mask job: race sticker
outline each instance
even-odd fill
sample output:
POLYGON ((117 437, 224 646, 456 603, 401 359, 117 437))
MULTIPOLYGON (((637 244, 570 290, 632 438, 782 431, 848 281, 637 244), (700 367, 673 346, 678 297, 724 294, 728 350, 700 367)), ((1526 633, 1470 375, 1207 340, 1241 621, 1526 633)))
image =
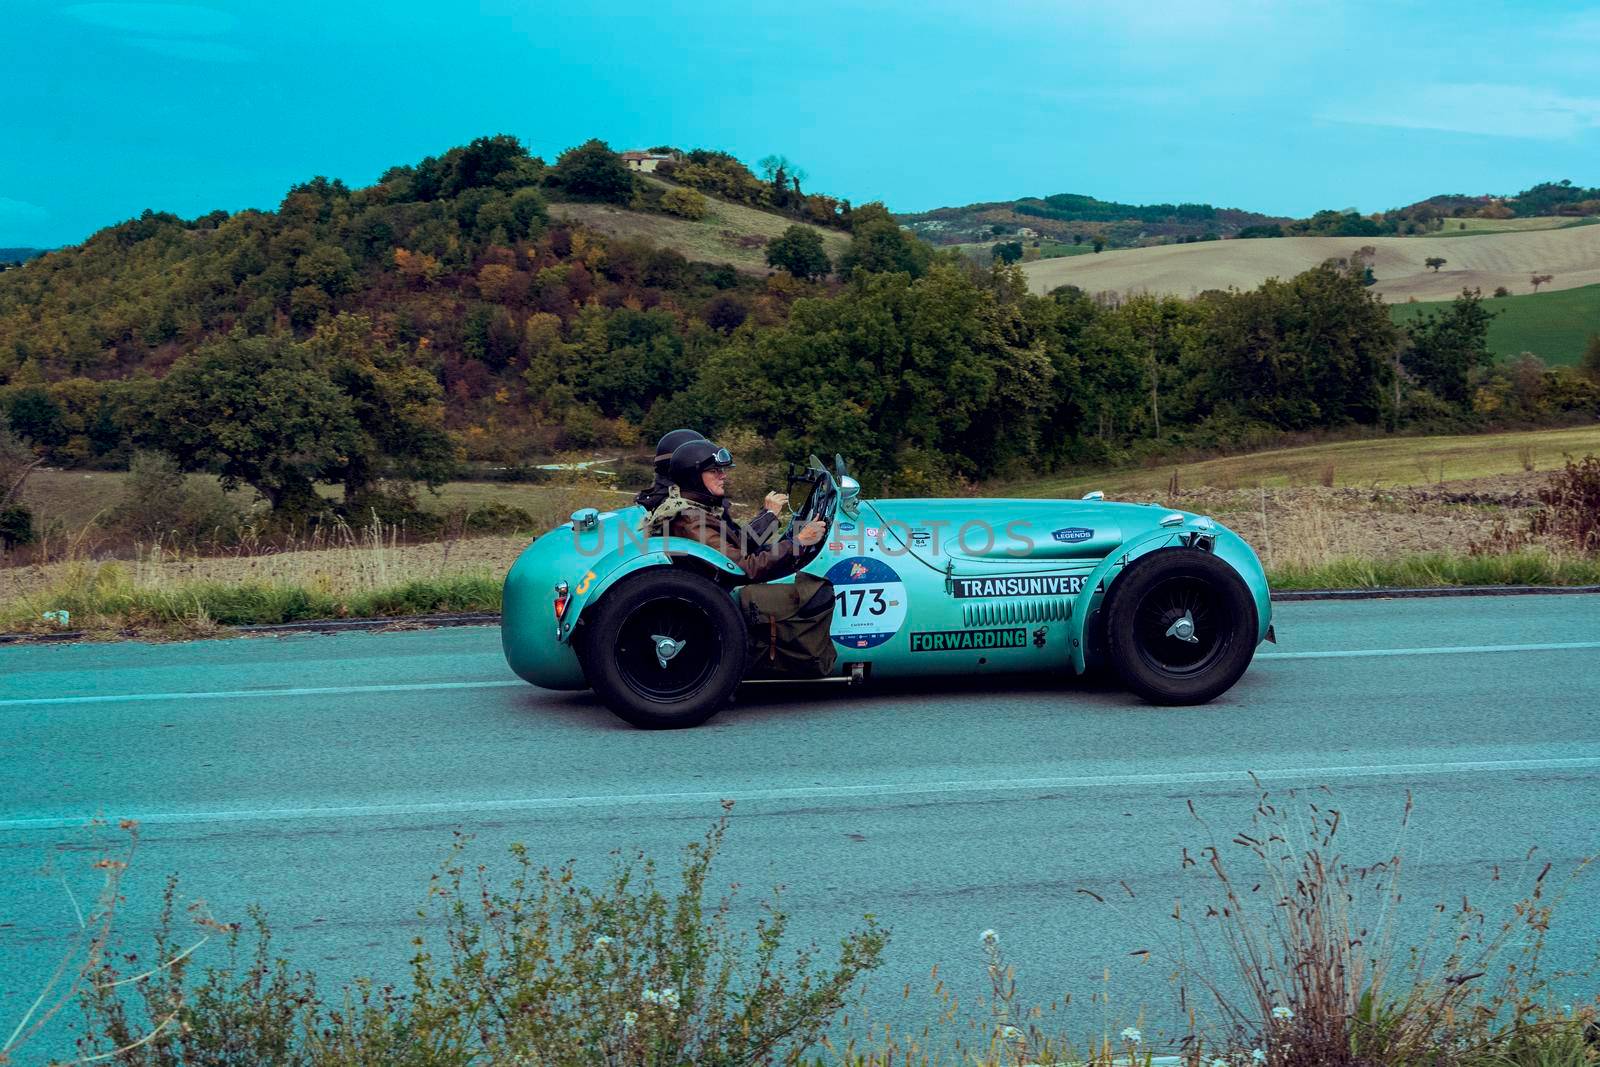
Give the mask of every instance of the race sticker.
POLYGON ((1003 598, 1076 595, 1083 590, 1084 577, 1080 575, 1029 575, 1008 577, 953 578, 953 594, 957 599, 978 598, 1003 598))
POLYGON ((892 638, 904 624, 907 612, 907 601, 904 583, 896 571, 881 559, 855 556, 838 561, 828 571, 825 576, 835 587, 835 604, 831 627, 832 639, 845 649, 863 649, 878 646, 892 638))
POLYGON ((910 652, 962 651, 978 649, 1024 648, 1029 640, 1025 628, 1006 628, 979 630, 915 632, 910 635, 910 652))

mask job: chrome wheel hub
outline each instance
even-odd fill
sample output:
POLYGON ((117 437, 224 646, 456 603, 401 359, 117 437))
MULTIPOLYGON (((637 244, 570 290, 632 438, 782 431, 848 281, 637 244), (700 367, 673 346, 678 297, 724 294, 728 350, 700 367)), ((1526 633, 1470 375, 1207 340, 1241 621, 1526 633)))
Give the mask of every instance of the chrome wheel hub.
POLYGON ((669 661, 681 652, 686 644, 686 640, 676 640, 667 636, 652 635, 657 660, 663 669, 667 668, 669 661))
POLYGON ((1165 632, 1167 636, 1189 643, 1198 643, 1198 638, 1195 632, 1195 624, 1191 612, 1186 610, 1182 616, 1174 621, 1165 632))

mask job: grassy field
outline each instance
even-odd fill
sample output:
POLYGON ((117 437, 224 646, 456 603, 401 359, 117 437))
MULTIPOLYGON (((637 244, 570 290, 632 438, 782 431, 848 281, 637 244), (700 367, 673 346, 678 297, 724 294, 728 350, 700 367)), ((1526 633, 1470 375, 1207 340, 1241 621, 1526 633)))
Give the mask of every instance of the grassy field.
POLYGON ((1037 261, 1024 266, 1033 290, 1042 293, 1062 284, 1073 284, 1088 292, 1151 293, 1191 297, 1210 289, 1253 289, 1270 277, 1289 278, 1331 258, 1348 257, 1363 248, 1372 248, 1369 261, 1377 279, 1374 290, 1392 303, 1450 299, 1464 287, 1479 287, 1487 294, 1502 285, 1514 294, 1531 293, 1531 273, 1554 275, 1544 290, 1569 289, 1600 283, 1600 226, 1581 227, 1467 234, 1443 241, 1439 236, 1344 238, 1316 237, 1218 241, 1111 250, 1097 256, 1078 256, 1037 261), (1427 267, 1426 259, 1437 256, 1447 261, 1438 273, 1427 267))
MULTIPOLYGON (((119 471, 77 471, 39 470, 29 477, 23 501, 34 511, 38 528, 45 529, 58 522, 66 531, 78 531, 90 526, 101 512, 118 502, 129 474, 119 471)), ((442 486, 437 496, 423 489, 418 495, 422 509, 442 514, 458 508, 471 508, 494 503, 520 508, 532 514, 542 529, 563 520, 579 503, 573 503, 573 487, 543 483, 452 482, 442 486)), ((625 500, 630 492, 587 486, 580 492, 596 503, 625 500)), ((246 487, 235 492, 234 498, 241 507, 249 506, 254 493, 246 487)), ((331 499, 339 497, 341 491, 335 486, 321 486, 318 490, 331 499)), ((212 477, 201 473, 187 476, 198 481, 212 477)))
POLYGON ((1564 229, 1576 226, 1590 225, 1600 222, 1597 218, 1574 218, 1558 216, 1504 219, 1448 219, 1442 230, 1425 236, 1432 237, 1449 237, 1478 235, 1488 233, 1523 232, 1536 230, 1564 229))
POLYGON ((1207 487, 1224 489, 1329 485, 1347 487, 1402 487, 1524 473, 1528 469, 1546 471, 1562 467, 1564 454, 1600 453, 1600 425, 1579 428, 1480 435, 1417 437, 1391 437, 1305 446, 1188 463, 1169 463, 1146 468, 1022 481, 990 487, 991 495, 1072 496, 1100 488, 1109 495, 1154 494, 1166 491, 1176 470, 1180 489, 1207 487))
MULTIPOLYGON (((1600 284, 1580 288, 1488 299, 1484 305, 1497 313, 1488 333, 1488 347, 1498 358, 1507 359, 1530 351, 1551 365, 1577 365, 1589 337, 1600 333, 1600 284)), ((1398 325, 1429 311, 1447 307, 1449 302, 1417 302, 1391 304, 1391 316, 1398 325)))
MULTIPOLYGON (((707 196, 708 212, 704 219, 694 220, 630 211, 624 208, 604 204, 556 203, 549 205, 552 217, 577 221, 596 230, 619 237, 641 237, 663 247, 673 248, 692 261, 730 264, 749 273, 767 273, 764 242, 779 236, 797 220, 707 196)), ((849 237, 841 231, 812 227, 822 236, 824 247, 831 259, 837 260, 849 245, 849 237)), ((667 183, 643 178, 666 188, 667 183)))

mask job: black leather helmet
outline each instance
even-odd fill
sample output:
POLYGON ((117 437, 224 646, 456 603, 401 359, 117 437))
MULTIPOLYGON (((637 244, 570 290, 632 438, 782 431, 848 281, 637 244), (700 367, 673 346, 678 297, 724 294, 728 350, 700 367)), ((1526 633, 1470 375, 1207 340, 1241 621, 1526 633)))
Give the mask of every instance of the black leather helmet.
POLYGON ((678 429, 669 432, 661 437, 656 448, 654 460, 656 473, 666 476, 674 450, 684 444, 705 439, 699 432, 689 429, 678 429))
POLYGON ((668 475, 682 490, 703 490, 701 475, 705 470, 713 468, 723 469, 735 466, 731 454, 725 449, 703 439, 687 442, 673 451, 668 475))

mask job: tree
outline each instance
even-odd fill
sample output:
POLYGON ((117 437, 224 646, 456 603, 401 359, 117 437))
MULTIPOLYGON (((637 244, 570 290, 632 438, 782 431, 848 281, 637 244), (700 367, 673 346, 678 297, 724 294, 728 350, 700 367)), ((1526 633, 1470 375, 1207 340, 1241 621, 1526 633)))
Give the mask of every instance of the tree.
POLYGON ((1540 285, 1552 281, 1554 276, 1551 274, 1533 274, 1530 279, 1533 288, 1536 294, 1540 285))
POLYGON ((407 361, 405 350, 385 345, 368 317, 343 313, 321 327, 306 345, 316 368, 343 393, 359 431, 356 444, 322 472, 325 480, 342 483, 346 502, 353 503, 375 483, 380 463, 392 476, 419 481, 435 489, 454 473, 458 459, 457 448, 444 427, 443 391, 433 375, 407 361))
POLYGON ((1580 362, 1580 369, 1583 374, 1600 386, 1600 333, 1590 335, 1580 362))
POLYGON ((780 237, 769 243, 766 254, 766 259, 769 266, 784 270, 799 279, 807 280, 824 276, 832 270, 832 264, 824 248, 820 234, 812 228, 797 224, 788 227, 780 237))
POLYGON ((881 202, 872 202, 855 208, 851 215, 852 242, 837 266, 841 275, 847 275, 858 268, 871 273, 904 272, 915 278, 925 273, 932 259, 931 248, 901 228, 881 202))
POLYGON ((664 192, 661 199, 662 209, 672 214, 691 220, 698 220, 704 217, 707 212, 707 199, 696 190, 684 187, 675 187, 664 192))
POLYGON ((12 395, 7 413, 12 432, 41 449, 48 449, 65 443, 68 435, 63 422, 64 414, 60 406, 45 388, 38 386, 29 386, 12 395))
POLYGON ((548 181, 570 195, 626 205, 633 195, 633 176, 617 153, 613 152, 606 143, 598 139, 592 139, 579 146, 568 149, 559 156, 548 181))
POLYGON ((159 386, 141 442, 170 453, 186 470, 215 469, 227 488, 248 483, 279 513, 306 514, 322 506, 313 486, 318 482, 341 484, 352 501, 371 485, 382 462, 402 476, 438 485, 453 471, 456 449, 443 428, 442 393, 430 374, 406 364, 400 352, 379 345, 368 319, 341 314, 302 344, 284 336, 246 337, 238 332, 206 345, 178 362, 159 386))
POLYGON ((1322 264, 1287 281, 1270 279, 1255 291, 1200 298, 1212 311, 1202 348, 1207 357, 1195 368, 1204 404, 1199 414, 1226 412, 1283 429, 1300 430, 1379 421, 1399 335, 1386 305, 1363 285, 1360 271, 1335 263, 1322 264))
POLYGON ((1425 258, 1425 265, 1437 273, 1442 266, 1446 264, 1447 260, 1442 257, 1433 256, 1425 258))
POLYGON ((1487 332, 1495 314, 1483 307, 1480 291, 1464 289, 1448 309, 1424 314, 1406 324, 1409 346, 1403 363, 1423 387, 1448 402, 1465 406, 1470 399, 1469 376, 1475 367, 1493 365, 1493 356, 1487 346, 1487 332))
POLYGON ((348 399, 314 362, 307 347, 283 336, 249 337, 236 333, 210 343, 179 361, 162 381, 140 440, 172 455, 187 470, 216 469, 226 489, 247 483, 267 500, 275 512, 305 514, 321 506, 313 485, 360 447, 363 436, 348 399))
POLYGON ((995 244, 992 249, 992 259, 999 262, 1010 264, 1019 261, 1023 255, 1023 247, 1021 242, 1004 242, 995 244))
POLYGON ((31 511, 21 504, 21 495, 29 474, 41 462, 11 431, 4 412, 0 412, 0 547, 7 550, 18 545, 30 543, 34 537, 31 511))
POLYGON ((1106 239, 1100 235, 1096 235, 1092 238, 1093 252, 1097 254, 1103 250, 1106 244, 1106 239))

